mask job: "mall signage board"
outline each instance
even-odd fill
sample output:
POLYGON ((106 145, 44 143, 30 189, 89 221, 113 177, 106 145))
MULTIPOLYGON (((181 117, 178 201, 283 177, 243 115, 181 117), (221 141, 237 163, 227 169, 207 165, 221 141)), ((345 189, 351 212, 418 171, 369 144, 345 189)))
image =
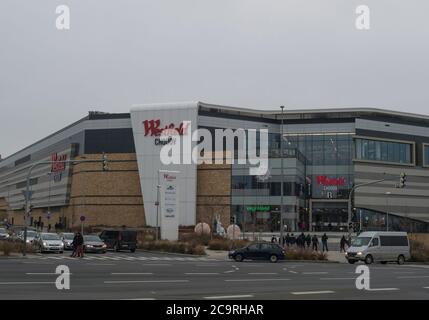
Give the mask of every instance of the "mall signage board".
POLYGON ((179 218, 179 207, 178 203, 179 195, 178 184, 177 182, 179 177, 180 171, 172 171, 160 170, 159 173, 160 197, 160 215, 159 217, 160 221, 161 239, 170 240, 178 240, 179 218))

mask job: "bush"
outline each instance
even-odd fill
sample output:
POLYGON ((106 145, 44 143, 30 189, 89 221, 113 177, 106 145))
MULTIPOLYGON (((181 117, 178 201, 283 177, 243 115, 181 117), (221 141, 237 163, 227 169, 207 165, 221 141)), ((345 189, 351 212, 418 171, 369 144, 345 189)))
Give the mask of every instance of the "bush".
POLYGON ((189 232, 191 233, 184 233, 180 234, 179 239, 180 241, 193 243, 196 245, 198 245, 207 246, 210 240, 210 235, 199 235, 194 232, 189 232))
POLYGON ((249 241, 247 240, 231 240, 224 238, 218 238, 220 239, 216 239, 209 241, 208 245, 208 249, 213 250, 221 250, 226 251, 230 250, 234 248, 240 248, 245 246, 248 245, 249 241))
POLYGON ((429 235, 425 234, 413 234, 409 235, 410 242, 411 260, 417 262, 429 262, 429 235))
MULTIPOLYGON (((2 252, 4 256, 10 256, 11 253, 22 253, 23 249, 23 244, 22 242, 4 241, 0 241, 0 252, 2 252)), ((34 253, 35 251, 34 247, 30 245, 27 245, 27 253, 34 253)))
POLYGON ((323 260, 327 260, 327 257, 325 253, 318 251, 314 251, 310 249, 292 248, 287 248, 285 251, 285 260, 317 260, 321 261, 323 260))
POLYGON ((205 251, 204 246, 190 242, 174 241, 162 240, 157 241, 143 241, 139 246, 139 248, 150 251, 157 251, 175 253, 191 254, 200 255, 204 255, 205 251))

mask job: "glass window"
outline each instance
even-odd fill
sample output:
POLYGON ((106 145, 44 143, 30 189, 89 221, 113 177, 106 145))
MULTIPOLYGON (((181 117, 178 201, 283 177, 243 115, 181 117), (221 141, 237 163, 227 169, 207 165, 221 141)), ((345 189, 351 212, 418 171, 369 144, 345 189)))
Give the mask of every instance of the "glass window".
POLYGON ((429 166, 429 145, 424 145, 424 164, 425 166, 429 166))
POLYGON ((413 157, 412 152, 412 144, 408 143, 392 142, 382 141, 367 139, 356 139, 355 147, 356 149, 356 158, 362 160, 381 161, 399 163, 404 163, 408 164, 412 162, 413 157))

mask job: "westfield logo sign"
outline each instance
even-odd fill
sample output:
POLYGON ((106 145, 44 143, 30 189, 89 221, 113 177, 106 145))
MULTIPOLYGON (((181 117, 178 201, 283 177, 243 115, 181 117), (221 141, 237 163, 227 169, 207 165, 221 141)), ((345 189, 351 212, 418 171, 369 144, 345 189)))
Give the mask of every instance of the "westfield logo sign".
POLYGON ((163 127, 162 128, 160 119, 155 119, 157 120, 147 120, 143 121, 144 129, 144 136, 159 136, 163 135, 166 136, 177 135, 182 136, 187 134, 187 126, 184 125, 182 121, 178 127, 173 123, 171 123, 163 127))
POLYGON ((344 177, 336 178, 329 178, 326 176, 317 176, 317 183, 318 185, 329 186, 343 186, 346 184, 346 180, 344 177))

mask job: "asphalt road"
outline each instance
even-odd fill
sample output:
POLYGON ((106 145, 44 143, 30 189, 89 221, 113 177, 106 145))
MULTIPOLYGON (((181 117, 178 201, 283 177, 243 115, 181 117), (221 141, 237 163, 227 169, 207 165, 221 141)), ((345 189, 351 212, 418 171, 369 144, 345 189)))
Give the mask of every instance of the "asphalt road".
POLYGON ((67 255, 49 254, 12 259, 0 258, 0 299, 191 299, 383 299, 429 299, 429 265, 406 264, 402 266, 395 264, 376 264, 370 266, 370 290, 358 290, 355 285, 357 265, 330 263, 280 262, 275 264, 261 261, 253 261, 238 263, 232 261, 165 254, 152 254, 143 252, 129 253, 110 253, 88 255, 83 259, 71 259, 67 255), (58 290, 55 285, 55 281, 58 276, 55 272, 57 265, 67 265, 70 270, 70 290, 58 290))

